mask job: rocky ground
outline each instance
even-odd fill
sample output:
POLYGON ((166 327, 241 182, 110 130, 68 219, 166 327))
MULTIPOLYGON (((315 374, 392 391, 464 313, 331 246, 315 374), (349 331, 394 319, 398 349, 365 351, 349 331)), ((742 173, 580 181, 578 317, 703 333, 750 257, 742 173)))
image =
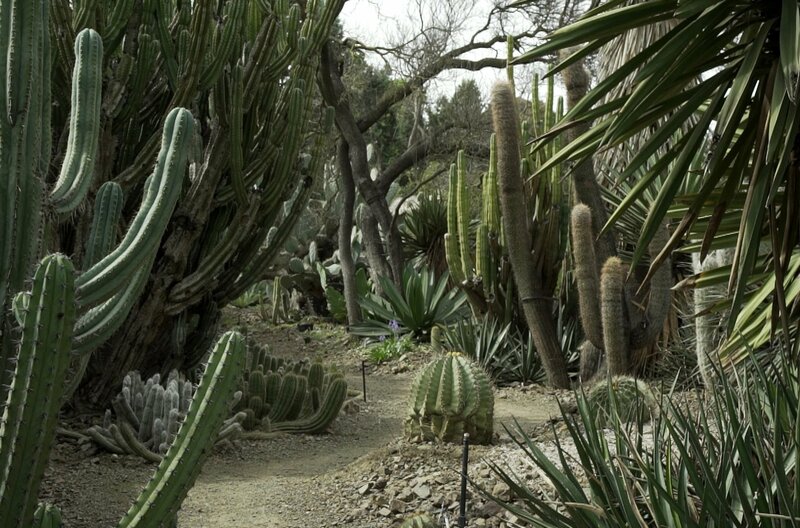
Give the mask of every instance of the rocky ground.
MULTIPOLYGON (((457 515, 461 447, 452 445, 417 444, 402 440, 403 419, 408 391, 416 369, 427 360, 430 353, 422 348, 397 363, 368 367, 366 400, 338 419, 331 434, 320 436, 285 436, 259 441, 243 440, 215 452, 206 463, 202 473, 179 514, 179 527, 303 528, 312 526, 366 528, 395 526, 410 512, 425 511, 454 520, 457 515)), ((68 528, 114 526, 153 471, 154 466, 134 457, 112 455, 83 448, 63 436, 54 450, 43 488, 43 498, 60 505, 68 528)), ((542 478, 504 431, 500 423, 512 426, 515 418, 524 430, 538 432, 548 429, 542 426, 559 413, 557 397, 568 401, 570 393, 556 393, 542 387, 515 387, 499 389, 495 409, 497 437, 495 445, 471 447, 470 476, 480 488, 507 500, 511 491, 489 470, 489 462, 511 467, 534 487, 542 478)), ((302 333, 290 326, 265 331, 251 312, 228 313, 230 323, 246 325, 251 338, 269 343, 275 353, 294 357, 317 356, 340 366, 352 386, 361 387, 360 364, 365 354, 334 327, 318 324, 313 330, 302 333)), ((468 512, 469 526, 512 527, 514 519, 471 486, 468 512)))

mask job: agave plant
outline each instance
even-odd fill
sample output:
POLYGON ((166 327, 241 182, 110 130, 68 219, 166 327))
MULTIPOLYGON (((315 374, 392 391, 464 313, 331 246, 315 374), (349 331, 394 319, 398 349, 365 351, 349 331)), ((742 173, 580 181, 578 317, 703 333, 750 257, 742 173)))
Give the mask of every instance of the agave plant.
POLYGON ((403 222, 399 227, 404 249, 413 263, 418 266, 425 266, 431 269, 439 276, 448 268, 445 255, 444 236, 448 232, 447 219, 447 202, 439 192, 428 194, 424 193, 419 196, 416 203, 409 208, 403 215, 403 222))
POLYGON ((405 268, 403 275, 403 290, 399 289, 389 278, 381 277, 380 281, 385 298, 372 293, 358 300, 364 314, 364 321, 350 327, 355 335, 374 337, 410 333, 418 340, 429 340, 431 328, 436 325, 445 325, 464 317, 465 293, 448 287, 449 276, 446 272, 437 280, 434 274, 424 267, 418 272, 410 265, 405 268))
POLYGON ((586 159, 602 149, 613 148, 660 122, 660 126, 639 147, 618 180, 638 179, 605 226, 606 231, 649 191, 656 194, 646 214, 632 262, 639 262, 653 237, 669 214, 681 218, 666 248, 652 261, 650 275, 683 239, 695 239, 702 256, 717 247, 735 247, 734 259, 726 278, 730 292, 728 334, 737 340, 728 353, 731 362, 742 361, 744 348, 762 346, 773 337, 769 328, 796 335, 799 322, 788 309, 800 296, 798 237, 796 180, 800 164, 800 114, 797 103, 800 92, 800 5, 794 0, 771 1, 702 0, 610 1, 589 11, 580 21, 551 33, 546 43, 524 55, 525 60, 575 46, 581 46, 552 70, 551 74, 590 54, 613 39, 663 20, 676 20, 671 29, 631 56, 568 112, 556 130, 593 120, 594 125, 557 153, 540 170, 571 160, 586 159), (695 194, 681 195, 681 187, 698 151, 704 153, 695 194), (771 275, 758 294, 752 294, 753 276, 765 272, 771 275))
POLYGON ((800 521, 800 479, 798 475, 800 382, 798 365, 786 362, 776 376, 755 365, 749 375, 736 385, 722 376, 720 389, 710 395, 711 401, 693 413, 670 399, 663 401, 661 412, 646 430, 641 421, 628 427, 622 425, 616 405, 612 408, 611 430, 603 429, 596 419, 596 409, 579 393, 577 418, 562 409, 572 449, 565 440, 556 443, 558 462, 547 456, 541 446, 519 429, 512 436, 526 456, 546 477, 553 487, 545 493, 532 489, 508 468, 493 463, 493 469, 521 501, 515 503, 499 502, 527 525, 551 528, 637 527, 666 526, 681 528, 748 526, 779 527, 797 526, 800 521))

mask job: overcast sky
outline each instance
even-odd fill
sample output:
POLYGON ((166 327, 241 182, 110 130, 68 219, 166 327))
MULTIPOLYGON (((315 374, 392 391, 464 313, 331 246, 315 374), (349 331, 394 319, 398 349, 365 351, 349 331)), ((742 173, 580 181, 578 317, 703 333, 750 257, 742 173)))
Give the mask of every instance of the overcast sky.
MULTIPOLYGON (((385 45, 390 43, 391 39, 405 28, 414 26, 414 14, 410 11, 417 3, 407 0, 347 0, 340 17, 346 34, 366 44, 373 45, 385 45)), ((497 80, 505 78, 505 70, 487 69, 480 72, 452 71, 443 73, 432 83, 428 85, 430 95, 433 100, 440 95, 450 95, 462 79, 474 79, 480 87, 486 98, 492 84, 497 80)), ((491 0, 475 0, 469 3, 471 12, 465 23, 465 29, 462 38, 467 39, 476 29, 481 27, 492 5, 491 0)), ((505 48, 503 44, 492 56, 505 57, 505 48)), ((423 0, 423 3, 436 3, 437 0, 423 0)), ((483 50, 481 56, 486 56, 490 52, 483 50)), ((490 37, 490 32, 483 34, 490 37)))

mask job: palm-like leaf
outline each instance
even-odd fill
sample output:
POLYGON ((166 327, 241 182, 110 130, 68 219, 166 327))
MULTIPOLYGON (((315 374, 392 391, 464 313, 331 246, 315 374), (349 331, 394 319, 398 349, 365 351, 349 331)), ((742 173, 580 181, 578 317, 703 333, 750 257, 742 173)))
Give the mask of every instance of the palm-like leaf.
MULTIPOLYGON (((765 236, 771 246, 769 268, 779 278, 785 278, 798 240, 798 174, 800 166, 800 115, 798 111, 800 47, 800 7, 795 0, 752 2, 748 0, 655 0, 629 5, 615 0, 587 13, 582 20, 552 33, 545 44, 525 55, 524 59, 583 44, 565 63, 588 54, 629 29, 645 27, 656 22, 675 19, 673 28, 622 65, 618 71, 596 86, 579 105, 569 111, 557 129, 585 120, 594 120, 596 125, 554 156, 551 163, 588 157, 603 149, 614 148, 661 121, 661 127, 643 144, 619 179, 639 178, 610 220, 607 228, 648 194, 654 193, 632 258, 638 262, 657 229, 679 201, 683 209, 680 222, 661 258, 692 234, 699 237, 703 254, 716 247, 734 244, 736 250, 729 280, 731 315, 728 331, 733 335, 753 325, 737 316, 744 305, 750 275, 764 271, 756 266, 765 236), (698 151, 705 155, 696 193, 681 196, 681 189, 698 151), (630 90, 614 92, 631 74, 630 90), (686 134, 679 134, 690 119, 698 124, 686 134), (665 138, 680 135, 666 149, 662 148, 665 138)), ((786 329, 787 309, 800 298, 799 292, 783 290, 787 280, 775 280, 771 298, 783 314, 779 328, 786 329)))

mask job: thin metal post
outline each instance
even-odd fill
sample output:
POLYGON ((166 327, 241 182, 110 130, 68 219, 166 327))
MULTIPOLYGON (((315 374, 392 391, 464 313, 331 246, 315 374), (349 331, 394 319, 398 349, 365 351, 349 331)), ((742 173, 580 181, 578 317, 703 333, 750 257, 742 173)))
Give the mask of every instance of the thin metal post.
POLYGON ((462 464, 461 479, 461 490, 459 510, 458 528, 465 528, 466 526, 467 477, 468 471, 469 433, 464 433, 463 438, 462 464))
POLYGON ((367 401, 366 384, 366 363, 363 359, 361 362, 362 379, 362 383, 363 401, 365 402, 367 401))

